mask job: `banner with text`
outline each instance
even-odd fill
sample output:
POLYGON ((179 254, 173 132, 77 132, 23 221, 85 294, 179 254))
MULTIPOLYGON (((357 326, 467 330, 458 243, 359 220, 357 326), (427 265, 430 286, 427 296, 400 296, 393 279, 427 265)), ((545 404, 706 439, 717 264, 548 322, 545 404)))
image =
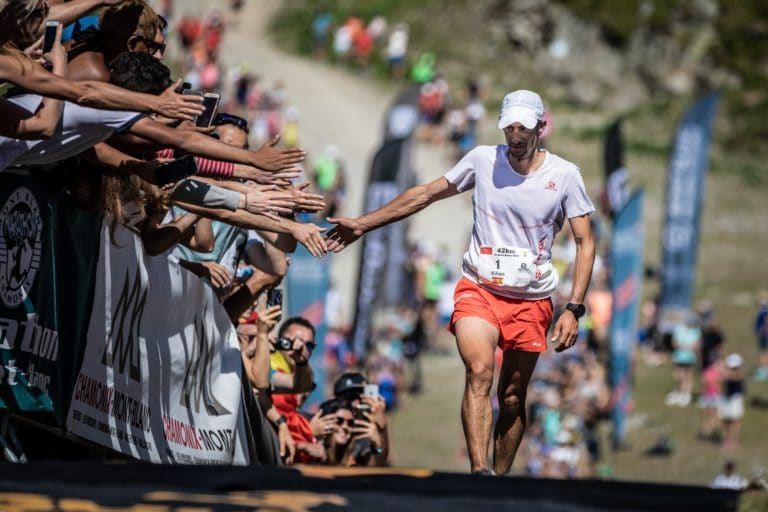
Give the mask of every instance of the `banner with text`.
POLYGON ((63 426, 72 388, 83 350, 98 248, 98 239, 101 216, 78 209, 67 195, 60 192, 49 175, 5 172, 0 178, 0 407, 16 411, 53 412, 57 423, 63 426))
POLYGON ((644 247, 643 212, 643 191, 636 191, 617 213, 614 221, 611 245, 611 260, 612 312, 610 326, 610 378, 612 393, 613 446, 618 448, 622 445, 626 428, 626 418, 631 405, 631 359, 637 333, 637 319, 642 287, 644 247))
POLYGON ((668 172, 666 198, 666 214, 662 242, 663 247, 661 309, 663 322, 668 313, 690 309, 695 281, 695 272, 700 220, 709 156, 709 148, 712 126, 719 94, 713 93, 703 98, 691 107, 681 122, 676 135, 668 172))
POLYGON ((82 367, 75 383, 67 424, 68 430, 84 438, 144 461, 189 464, 248 464, 244 419, 241 407, 241 356, 235 331, 211 287, 164 256, 150 257, 144 253, 140 239, 128 230, 118 226, 112 244, 107 220, 103 225, 92 312, 82 367))

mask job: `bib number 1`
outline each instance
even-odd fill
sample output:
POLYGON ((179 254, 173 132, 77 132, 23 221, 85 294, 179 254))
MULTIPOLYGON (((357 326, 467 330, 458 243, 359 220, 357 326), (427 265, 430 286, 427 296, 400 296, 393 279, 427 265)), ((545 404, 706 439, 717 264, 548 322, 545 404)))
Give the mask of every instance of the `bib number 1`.
POLYGON ((508 287, 521 288, 528 287, 534 279, 536 272, 533 255, 531 249, 521 248, 495 247, 481 247, 478 265, 478 274, 482 283, 508 287))

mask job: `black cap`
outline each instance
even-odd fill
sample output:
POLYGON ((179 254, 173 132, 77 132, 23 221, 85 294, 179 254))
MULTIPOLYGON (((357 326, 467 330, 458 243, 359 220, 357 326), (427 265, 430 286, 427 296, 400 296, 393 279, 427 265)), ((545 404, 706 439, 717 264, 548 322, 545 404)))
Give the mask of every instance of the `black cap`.
POLYGON ((348 372, 341 375, 336 381, 334 385, 334 395, 339 396, 350 393, 350 392, 357 393, 362 392, 365 383, 365 379, 361 373, 355 372, 348 372))

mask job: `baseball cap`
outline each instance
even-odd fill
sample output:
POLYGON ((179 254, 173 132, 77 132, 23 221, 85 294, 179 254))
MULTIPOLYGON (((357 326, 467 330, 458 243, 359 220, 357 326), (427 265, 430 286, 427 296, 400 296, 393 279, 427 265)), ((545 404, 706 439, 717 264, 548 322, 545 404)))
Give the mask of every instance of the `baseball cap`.
POLYGON ((543 103, 541 98, 537 93, 527 90, 517 90, 506 95, 503 100, 500 112, 498 125, 499 129, 503 129, 515 122, 519 122, 528 129, 534 128, 538 122, 542 120, 545 112, 543 103))
POLYGON ((728 355, 726 359, 726 367, 733 369, 741 367, 743 363, 743 358, 737 353, 733 353, 728 355))
POLYGON ((361 373, 355 372, 346 372, 339 377, 334 384, 334 393, 337 397, 345 394, 349 392, 359 392, 363 390, 365 382, 365 379, 361 373))

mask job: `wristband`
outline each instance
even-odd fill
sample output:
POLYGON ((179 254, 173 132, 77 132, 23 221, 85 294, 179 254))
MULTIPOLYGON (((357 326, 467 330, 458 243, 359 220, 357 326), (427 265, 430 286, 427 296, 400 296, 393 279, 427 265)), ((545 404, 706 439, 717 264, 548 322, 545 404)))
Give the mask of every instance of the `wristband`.
POLYGON ((287 420, 286 420, 285 416, 281 415, 273 422, 273 423, 275 427, 278 427, 286 423, 287 420))

